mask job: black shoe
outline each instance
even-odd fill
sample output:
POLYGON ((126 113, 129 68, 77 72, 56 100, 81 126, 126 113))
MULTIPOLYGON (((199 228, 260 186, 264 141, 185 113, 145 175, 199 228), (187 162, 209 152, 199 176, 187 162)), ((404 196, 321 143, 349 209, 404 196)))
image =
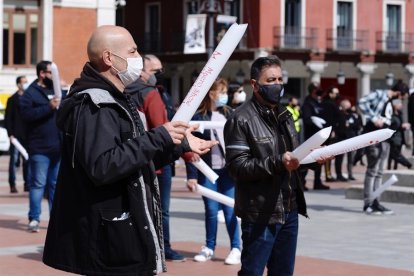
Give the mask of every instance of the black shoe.
POLYGON ((348 180, 348 179, 344 177, 342 175, 338 177, 337 176, 337 181, 343 182, 347 182, 348 180))
POLYGON ((373 204, 369 204, 371 205, 365 205, 363 209, 364 212, 368 215, 380 215, 384 214, 373 204))
POLYGON ((184 256, 175 251, 171 248, 165 248, 165 256, 166 260, 169 260, 175 262, 183 262, 187 259, 184 256))
POLYGON ((372 205, 378 210, 382 212, 382 214, 386 215, 390 215, 394 214, 394 211, 391 210, 380 204, 378 200, 374 200, 373 204, 372 205))
POLYGON ((355 180, 357 179, 352 176, 351 176, 347 178, 349 179, 347 180, 355 180))
POLYGON ((16 187, 11 187, 10 189, 10 193, 18 193, 18 191, 16 187))
POLYGON ((332 177, 328 177, 327 179, 326 177, 326 182, 335 182, 336 180, 336 178, 332 177))
POLYGON ((322 183, 317 183, 319 184, 314 184, 314 190, 329 190, 330 188, 329 186, 325 185, 322 183))

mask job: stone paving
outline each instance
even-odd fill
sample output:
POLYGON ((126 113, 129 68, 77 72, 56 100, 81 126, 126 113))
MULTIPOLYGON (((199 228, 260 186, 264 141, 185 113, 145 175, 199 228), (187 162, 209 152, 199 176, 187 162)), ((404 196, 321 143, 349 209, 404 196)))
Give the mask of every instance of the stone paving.
MULTIPOLYGON (((313 276, 320 275, 376 275, 414 275, 414 205, 390 203, 384 204, 397 214, 389 216, 369 216, 362 213, 362 201, 345 199, 344 189, 352 183, 329 183, 332 189, 328 191, 310 191, 306 193, 310 219, 301 217, 295 275, 313 276)), ((42 206, 41 229, 40 233, 30 233, 26 231, 27 223, 28 199, 22 188, 21 175, 18 176, 18 184, 19 194, 10 194, 7 181, 7 172, 8 156, 0 156, 0 276, 7 275, 70 275, 46 266, 41 262, 42 250, 48 223, 48 207, 45 200, 42 206)), ((178 167, 177 175, 174 179, 171 206, 171 232, 173 248, 186 256, 188 261, 181 263, 168 262, 168 272, 161 275, 236 275, 240 265, 230 266, 224 264, 224 260, 229 251, 229 241, 223 224, 219 225, 216 254, 216 258, 206 263, 195 263, 191 258, 198 252, 204 241, 204 214, 202 202, 198 195, 189 192, 185 189, 183 168, 178 167)), ((355 167, 356 180, 351 184, 361 184, 365 167, 355 167)), ((308 178, 310 184, 313 174, 309 173, 308 178)))

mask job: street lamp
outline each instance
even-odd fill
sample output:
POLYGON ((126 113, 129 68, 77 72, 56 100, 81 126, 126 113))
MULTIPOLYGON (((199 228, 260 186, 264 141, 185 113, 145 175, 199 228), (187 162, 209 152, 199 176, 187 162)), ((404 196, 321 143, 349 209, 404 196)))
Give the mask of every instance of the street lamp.
POLYGON ((340 86, 341 85, 345 84, 345 73, 341 70, 343 69, 340 69, 337 74, 337 82, 340 86))
POLYGON ((393 85, 394 81, 394 74, 392 72, 388 72, 386 75, 386 83, 388 87, 391 87, 393 85))
POLYGON ((236 81, 241 84, 243 84, 245 79, 245 74, 241 68, 240 68, 238 72, 236 74, 236 81))

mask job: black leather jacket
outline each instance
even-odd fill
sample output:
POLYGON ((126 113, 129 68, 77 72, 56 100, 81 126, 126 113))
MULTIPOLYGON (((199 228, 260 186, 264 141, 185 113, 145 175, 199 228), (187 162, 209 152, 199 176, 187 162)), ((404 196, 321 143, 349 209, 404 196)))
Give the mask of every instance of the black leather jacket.
POLYGON ((226 149, 226 161, 231 175, 236 181, 235 204, 235 214, 248 222, 269 224, 284 223, 286 210, 283 205, 283 198, 281 190, 282 185, 286 185, 291 192, 290 196, 296 199, 295 203, 299 213, 307 217, 306 204, 299 175, 297 170, 289 173, 285 168, 282 161, 283 152, 291 151, 298 146, 298 139, 291 113, 284 107, 280 106, 276 112, 262 105, 253 97, 253 98, 235 111, 225 125, 224 134, 226 149))

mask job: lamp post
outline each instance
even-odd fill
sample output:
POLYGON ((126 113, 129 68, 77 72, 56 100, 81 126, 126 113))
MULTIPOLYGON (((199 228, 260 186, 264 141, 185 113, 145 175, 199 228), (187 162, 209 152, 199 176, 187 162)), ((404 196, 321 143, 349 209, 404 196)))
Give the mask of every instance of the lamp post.
POLYGON ((394 74, 392 72, 388 72, 386 75, 386 84, 389 88, 390 87, 393 85, 394 81, 394 74))

